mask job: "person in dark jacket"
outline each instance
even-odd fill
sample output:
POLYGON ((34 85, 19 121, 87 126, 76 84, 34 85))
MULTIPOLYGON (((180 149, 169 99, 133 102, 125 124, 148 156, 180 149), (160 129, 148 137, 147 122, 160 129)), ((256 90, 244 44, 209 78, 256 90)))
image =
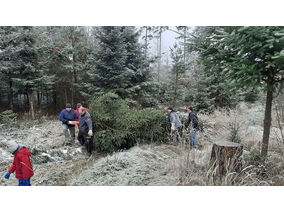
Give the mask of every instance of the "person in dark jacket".
POLYGON ((188 119, 185 125, 187 129, 189 126, 193 128, 193 131, 191 131, 190 138, 192 146, 195 148, 197 147, 196 135, 198 130, 199 130, 199 126, 197 113, 195 111, 194 112, 192 107, 189 107, 188 110, 188 119))
POLYGON ((66 109, 62 110, 59 117, 60 121, 62 121, 63 132, 66 140, 69 140, 69 142, 75 141, 75 124, 76 124, 79 122, 74 120, 77 118, 78 120, 79 116, 74 109, 72 109, 70 104, 66 104, 66 109))
POLYGON ((93 126, 92 123, 92 119, 90 115, 87 111, 83 106, 80 106, 79 111, 80 115, 79 122, 80 129, 79 127, 78 139, 81 145, 85 145, 89 154, 92 154, 93 145, 92 143, 93 129, 92 131, 93 126))
POLYGON ((180 135, 181 127, 182 125, 177 112, 171 107, 168 107, 169 120, 170 124, 171 132, 171 143, 174 143, 172 144, 177 145, 177 143, 180 139, 180 135))
MULTIPOLYGON (((80 116, 79 108, 83 105, 80 103, 79 104, 78 102, 76 111, 79 116, 80 116)), ((77 125, 79 130, 80 126, 79 123, 77 125)), ((74 120, 79 122, 79 119, 75 118, 77 119, 74 120)), ((88 109, 84 107, 85 110, 88 111, 88 109)))
POLYGON ((12 164, 9 170, 4 177, 8 180, 10 178, 10 174, 15 172, 16 177, 19 181, 19 186, 31 186, 30 179, 34 174, 32 165, 30 159, 31 153, 29 149, 23 146, 18 145, 15 141, 11 141, 7 143, 6 147, 8 151, 14 155, 14 159, 12 164))

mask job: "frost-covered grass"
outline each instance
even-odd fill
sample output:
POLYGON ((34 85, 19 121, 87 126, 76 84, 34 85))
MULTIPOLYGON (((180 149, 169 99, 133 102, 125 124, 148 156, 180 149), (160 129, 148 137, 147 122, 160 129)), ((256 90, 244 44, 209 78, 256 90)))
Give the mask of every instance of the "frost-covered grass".
MULTIPOLYGON (((199 114, 199 119, 203 122, 204 132, 199 131, 197 135, 198 144, 201 145, 196 151, 188 146, 156 145, 146 145, 136 146, 128 150, 107 155, 95 152, 89 157, 84 147, 77 142, 70 146, 64 145, 64 138, 61 127, 61 123, 57 120, 26 121, 11 125, 0 126, 0 167, 2 176, 8 170, 13 160, 13 156, 6 151, 3 144, 7 140, 15 140, 20 144, 28 147, 32 152, 32 161, 35 173, 31 180, 32 185, 42 186, 71 185, 81 185, 85 186, 94 185, 158 185, 162 186, 171 185, 214 185, 208 165, 210 160, 212 145, 215 141, 228 141, 230 137, 230 122, 236 122, 240 124, 239 134, 244 147, 243 158, 243 172, 228 174, 220 185, 284 185, 284 144, 279 142, 275 135, 279 130, 275 122, 271 130, 268 156, 265 167, 259 165, 258 161, 260 152, 263 129, 264 106, 260 104, 249 105, 241 103, 237 108, 229 111, 223 110, 218 110, 211 114, 199 114)), ((0 185, 18 185, 16 180, 12 174, 10 180, 0 179, 0 185)), ((187 117, 182 112, 180 116, 187 117)))
POLYGON ((136 146, 125 152, 118 152, 101 159, 96 162, 79 176, 70 183, 72 185, 121 185, 125 186, 130 185, 175 185, 175 180, 171 173, 167 173, 167 166, 172 160, 178 156, 178 153, 170 146, 165 145, 157 146, 145 145, 141 147, 136 146))
POLYGON ((177 178, 177 185, 214 185, 214 183, 208 167, 212 147, 212 143, 216 141, 230 141, 230 122, 236 122, 241 125, 238 133, 241 139, 241 143, 244 147, 243 158, 243 170, 239 173, 231 173, 226 176, 221 183, 217 184, 224 185, 284 185, 284 144, 278 143, 273 132, 279 131, 279 129, 272 127, 271 131, 268 156, 265 166, 259 165, 260 150, 263 133, 264 106, 260 104, 247 104, 241 103, 236 109, 230 110, 217 110, 211 114, 199 114, 199 119, 205 124, 204 132, 199 132, 197 136, 198 140, 198 143, 204 146, 198 150, 184 150, 179 157, 171 167, 177 178))

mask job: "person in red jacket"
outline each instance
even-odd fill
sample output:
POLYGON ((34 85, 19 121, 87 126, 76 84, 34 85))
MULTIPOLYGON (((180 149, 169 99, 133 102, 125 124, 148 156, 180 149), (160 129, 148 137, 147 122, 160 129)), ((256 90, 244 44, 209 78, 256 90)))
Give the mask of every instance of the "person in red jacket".
POLYGON ((23 146, 18 145, 15 141, 9 141, 7 145, 7 150, 14 155, 14 160, 12 165, 7 173, 6 174, 4 178, 9 179, 11 173, 15 173, 16 178, 19 180, 19 186, 31 186, 30 179, 34 174, 32 165, 30 160, 31 152, 29 149, 23 146))
MULTIPOLYGON (((83 104, 79 103, 78 102, 76 111, 79 116, 80 114, 79 109, 82 105, 83 104)), ((88 111, 88 109, 84 107, 83 107, 85 111, 88 111)), ((79 122, 77 125, 79 130, 80 129, 79 122)), ((79 121, 79 119, 75 118, 75 121, 79 121)))

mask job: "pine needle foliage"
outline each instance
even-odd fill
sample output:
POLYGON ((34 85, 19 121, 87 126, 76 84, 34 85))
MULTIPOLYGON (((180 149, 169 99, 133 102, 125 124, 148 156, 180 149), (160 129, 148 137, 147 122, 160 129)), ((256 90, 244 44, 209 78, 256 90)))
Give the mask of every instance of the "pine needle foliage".
POLYGON ((123 149, 127 149, 137 144, 159 142, 164 141, 167 134, 167 115, 161 110, 146 108, 142 110, 133 109, 132 107, 136 103, 129 99, 122 99, 116 94, 109 92, 93 100, 89 108, 93 119, 94 127, 94 139, 95 149, 98 151, 111 152, 123 149))

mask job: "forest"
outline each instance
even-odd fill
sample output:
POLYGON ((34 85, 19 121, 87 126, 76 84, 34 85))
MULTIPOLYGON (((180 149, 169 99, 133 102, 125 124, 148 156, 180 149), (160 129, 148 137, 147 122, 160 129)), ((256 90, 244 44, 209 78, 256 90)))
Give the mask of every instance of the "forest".
MULTIPOLYGON (((35 176, 35 185, 284 185, 284 96, 283 92, 284 80, 284 26, 207 26, 199 27, 175 26, 89 26, 0 26, 0 124, 2 140, 16 139, 20 143, 31 146, 35 164, 40 168, 35 176), (88 108, 93 120, 94 128, 94 137, 93 141, 96 152, 86 161, 86 156, 79 150, 80 146, 62 147, 63 137, 58 115, 65 107, 68 102, 75 110, 77 102, 88 108), (240 144, 244 147, 243 160, 243 169, 238 173, 234 172, 229 174, 220 182, 216 183, 208 166, 212 144, 220 140, 224 140, 240 144), (200 128, 197 138, 200 148, 193 150, 187 146, 189 136, 184 128, 180 146, 169 145, 169 126, 167 114, 168 107, 174 108, 179 114, 183 125, 187 119, 187 108, 191 107, 198 113, 200 128), (68 167, 67 162, 72 162, 73 177, 49 180, 46 176, 46 171, 52 169, 55 176, 60 176, 60 169, 68 167), (168 32, 175 34, 174 43, 167 51, 164 47, 167 42, 163 36, 168 32), (89 169, 86 177, 79 174, 79 168, 89 169), (147 161, 151 161, 152 168, 147 167, 147 161), (135 162, 141 160, 138 170, 135 162), (56 168, 56 163, 60 162, 61 166, 56 168), (98 182, 92 182, 94 176, 98 182)), ((1 170, 8 165, 8 161, 3 158, 1 170)), ((1 180, 0 185, 8 184, 1 180)))

